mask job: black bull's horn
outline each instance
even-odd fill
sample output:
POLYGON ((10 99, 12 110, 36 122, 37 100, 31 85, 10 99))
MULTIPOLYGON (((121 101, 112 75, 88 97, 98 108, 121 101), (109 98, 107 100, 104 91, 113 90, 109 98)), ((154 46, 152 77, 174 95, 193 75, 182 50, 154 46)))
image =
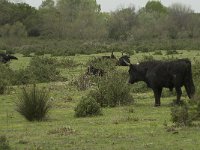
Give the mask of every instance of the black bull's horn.
POLYGON ((130 66, 132 64, 128 62, 124 59, 122 60, 124 61, 126 65, 130 66))

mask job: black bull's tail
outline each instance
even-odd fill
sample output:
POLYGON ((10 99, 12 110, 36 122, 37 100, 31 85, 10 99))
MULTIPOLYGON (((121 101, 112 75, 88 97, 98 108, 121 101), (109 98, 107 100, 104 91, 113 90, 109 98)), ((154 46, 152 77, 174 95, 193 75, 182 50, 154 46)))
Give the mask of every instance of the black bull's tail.
POLYGON ((186 74, 184 84, 187 94, 190 99, 194 96, 195 92, 195 87, 193 81, 192 74, 191 63, 192 62, 188 61, 187 64, 186 74))

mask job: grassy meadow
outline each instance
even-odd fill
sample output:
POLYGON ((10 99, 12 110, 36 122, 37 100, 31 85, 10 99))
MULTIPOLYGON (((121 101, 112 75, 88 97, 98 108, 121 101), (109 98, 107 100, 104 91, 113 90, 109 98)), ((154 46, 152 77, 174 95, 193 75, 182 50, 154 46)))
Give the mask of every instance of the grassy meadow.
MULTIPOLYGON (((89 59, 104 55, 110 55, 110 53, 100 53, 102 54, 82 55, 78 54, 74 56, 65 56, 74 60, 79 65, 69 68, 65 67, 61 69, 61 74, 68 79, 62 82, 40 83, 38 86, 47 88, 50 93, 51 100, 53 107, 47 120, 42 122, 29 122, 16 111, 16 101, 19 96, 20 90, 22 86, 10 86, 5 95, 0 95, 0 135, 5 135, 7 138, 12 149, 20 150, 24 149, 31 150, 84 150, 98 150, 102 149, 107 150, 121 150, 140 149, 159 150, 163 149, 170 150, 191 150, 200 149, 200 145, 199 134, 200 126, 196 126, 173 128, 170 114, 171 104, 174 99, 176 99, 176 95, 169 93, 168 89, 163 91, 163 96, 161 99, 161 107, 154 107, 154 98, 153 93, 150 89, 144 92, 133 92, 131 93, 135 101, 133 105, 127 106, 120 106, 113 108, 103 108, 103 114, 99 116, 95 117, 78 118, 74 117, 74 109, 81 97, 86 95, 91 89, 91 88, 85 91, 80 91, 74 86, 70 84, 71 80, 77 77, 86 71, 86 64, 89 59)), ((200 61, 200 55, 199 51, 189 51, 183 50, 173 55, 166 55, 166 51, 161 51, 163 55, 154 55, 155 52, 143 53, 136 53, 131 56, 131 62, 135 63, 147 57, 152 56, 156 59, 184 58, 188 58, 193 62, 195 59, 200 61)), ((20 54, 16 54, 18 60, 11 61, 9 65, 15 70, 28 66, 31 57, 24 57, 20 54)), ((117 69, 126 71, 128 75, 128 67, 117 67, 117 69)), ((184 90, 183 91, 182 99, 189 100, 184 90)), ((118 52, 113 53, 119 58, 122 54, 118 52)), ((137 84, 131 86, 132 89, 137 88, 137 84)), ((127 82, 126 77, 123 82, 127 82)), ((61 57, 57 57, 58 59, 62 59, 61 57)))

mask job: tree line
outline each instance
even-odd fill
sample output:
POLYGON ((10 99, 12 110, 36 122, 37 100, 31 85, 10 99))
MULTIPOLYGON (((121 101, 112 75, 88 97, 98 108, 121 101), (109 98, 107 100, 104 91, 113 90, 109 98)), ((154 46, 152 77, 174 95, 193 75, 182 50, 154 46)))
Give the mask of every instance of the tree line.
POLYGON ((46 39, 55 39, 64 40, 68 39, 73 40, 105 40, 133 42, 144 41, 151 41, 152 39, 159 40, 163 39, 166 40, 172 40, 187 39, 191 40, 200 38, 200 14, 196 13, 188 6, 178 3, 173 4, 169 7, 164 6, 160 1, 148 1, 144 7, 136 11, 134 6, 130 6, 126 8, 121 8, 112 12, 106 13, 101 11, 101 6, 94 0, 57 0, 56 2, 53 0, 44 0, 38 9, 30 6, 24 3, 14 3, 7 0, 0 0, 0 39, 13 38, 29 38, 34 37, 46 39))

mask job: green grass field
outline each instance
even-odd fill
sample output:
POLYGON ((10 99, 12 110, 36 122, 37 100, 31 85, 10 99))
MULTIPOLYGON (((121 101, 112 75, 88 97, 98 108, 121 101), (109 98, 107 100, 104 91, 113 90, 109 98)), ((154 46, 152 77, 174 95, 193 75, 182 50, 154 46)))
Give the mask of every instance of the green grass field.
MULTIPOLYGON (((62 75, 67 77, 69 81, 63 82, 56 82, 39 84, 39 86, 47 87, 50 91, 50 95, 52 99, 53 107, 49 114, 49 120, 42 122, 29 122, 15 111, 15 103, 18 98, 20 90, 20 86, 10 87, 8 94, 2 95, 0 97, 0 135, 6 135, 7 138, 12 149, 20 150, 24 149, 37 150, 66 150, 98 150, 102 149, 107 150, 129 150, 134 149, 171 150, 196 150, 200 149, 200 145, 199 134, 200 126, 196 126, 176 128, 171 127, 172 125, 170 112, 172 102, 176 97, 173 95, 161 98, 161 107, 154 108, 154 97, 152 91, 150 90, 144 93, 132 93, 135 102, 132 106, 127 106, 111 108, 103 108, 103 115, 97 117, 75 118, 74 115, 74 108, 77 104, 82 96, 84 96, 90 89, 86 91, 79 91, 73 86, 69 85, 70 79, 78 75, 86 70, 86 62, 94 56, 109 55, 111 53, 103 53, 105 54, 83 55, 70 56, 78 63, 82 63, 83 65, 70 69, 65 68, 61 70, 62 75)), ((30 60, 30 58, 17 54, 19 61, 12 61, 10 64, 13 69, 18 69, 27 66, 30 60)), ((180 54, 174 55, 174 57, 181 58, 189 58, 193 61, 195 59, 200 60, 199 51, 179 51, 180 54)), ((131 62, 135 63, 143 58, 143 55, 150 55, 146 53, 138 53, 131 56, 131 62)), ((164 50, 162 55, 152 55, 157 59, 163 59, 172 56, 166 56, 164 50)), ((118 67, 121 69, 128 71, 128 67, 118 67)), ((188 100, 184 92, 182 99, 188 100)), ((119 57, 121 53, 114 53, 119 57)), ((133 89, 136 85, 132 85, 133 89)))

